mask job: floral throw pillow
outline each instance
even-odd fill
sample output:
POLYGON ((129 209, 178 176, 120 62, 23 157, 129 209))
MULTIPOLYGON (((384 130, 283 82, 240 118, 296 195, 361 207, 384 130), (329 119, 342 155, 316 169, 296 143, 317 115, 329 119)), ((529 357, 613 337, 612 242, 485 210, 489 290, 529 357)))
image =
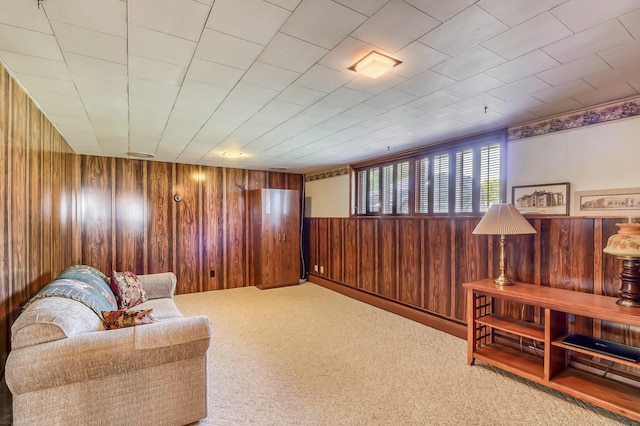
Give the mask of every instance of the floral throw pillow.
POLYGON ((108 330, 118 329, 133 326, 153 323, 158 321, 152 313, 152 309, 146 309, 148 310, 130 311, 123 310, 111 311, 102 311, 105 327, 108 330))
POLYGON ((147 295, 142 285, 142 284, 134 273, 128 271, 124 272, 119 272, 113 271, 110 283, 110 286, 116 298, 119 309, 126 309, 131 308, 144 302, 147 300, 147 295))

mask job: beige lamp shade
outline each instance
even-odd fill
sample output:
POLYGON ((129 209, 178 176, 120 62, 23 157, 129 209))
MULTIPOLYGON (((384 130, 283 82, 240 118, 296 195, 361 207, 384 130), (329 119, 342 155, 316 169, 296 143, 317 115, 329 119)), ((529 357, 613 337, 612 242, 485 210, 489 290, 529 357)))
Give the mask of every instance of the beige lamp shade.
POLYGON ((537 232, 515 207, 514 205, 507 203, 495 203, 490 206, 488 210, 472 232, 473 234, 492 235, 502 235, 531 234, 537 232))

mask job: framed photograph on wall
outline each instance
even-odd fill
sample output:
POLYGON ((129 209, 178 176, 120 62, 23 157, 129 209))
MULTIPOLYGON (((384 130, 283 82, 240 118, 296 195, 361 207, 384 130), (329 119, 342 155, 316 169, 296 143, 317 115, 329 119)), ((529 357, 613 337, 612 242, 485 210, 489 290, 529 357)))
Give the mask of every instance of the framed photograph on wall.
POLYGON ((529 215, 569 215, 569 209, 570 185, 567 181, 566 183, 542 184, 534 185, 512 186, 512 203, 522 214, 529 215))
POLYGON ((577 191, 575 193, 575 203, 573 211, 573 215, 586 216, 595 216, 636 217, 640 216, 640 188, 626 188, 622 189, 616 189, 577 191))

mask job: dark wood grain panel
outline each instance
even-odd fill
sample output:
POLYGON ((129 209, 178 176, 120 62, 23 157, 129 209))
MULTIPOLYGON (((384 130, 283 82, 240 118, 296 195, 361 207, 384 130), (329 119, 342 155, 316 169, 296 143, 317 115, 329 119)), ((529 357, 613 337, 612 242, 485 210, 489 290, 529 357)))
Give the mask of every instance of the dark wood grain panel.
POLYGON ((398 224, 396 219, 384 219, 379 222, 380 235, 379 240, 379 256, 380 262, 379 269, 378 292, 381 296, 397 299, 398 295, 396 279, 396 272, 398 268, 397 263, 398 243, 397 239, 398 233, 397 228, 398 224))
POLYGON ((379 264, 378 241, 378 227, 379 221, 375 220, 365 220, 358 220, 358 239, 359 254, 358 269, 359 273, 358 278, 357 287, 367 291, 374 292, 378 292, 378 272, 379 264))
POLYGON ((226 175, 224 188, 225 204, 224 216, 225 220, 224 235, 224 250, 225 288, 242 287, 248 285, 248 273, 246 259, 248 250, 247 217, 246 205, 247 191, 242 188, 246 188, 246 171, 242 169, 232 169, 228 168, 224 170, 226 175))
MULTIPOLYGON (((9 351, 9 331, 11 323, 9 317, 10 307, 12 298, 20 298, 19 294, 14 296, 11 284, 8 252, 10 244, 0 244, 0 330, 0 370, 4 372, 5 361, 9 351)), ((0 142, 3 142, 0 146, 0 193, 5 194, 9 194, 7 183, 8 151, 9 145, 8 141, 9 111, 11 100, 9 90, 9 86, 11 79, 0 63, 0 142)), ((5 201, 0 209, 0 236, 3 241, 10 241, 10 235, 8 234, 7 211, 9 197, 5 197, 5 201)))
POLYGON ((400 301, 418 307, 423 307, 423 296, 424 288, 421 281, 421 271, 422 267, 421 256, 421 240, 420 236, 421 228, 421 221, 411 220, 399 220, 397 224, 397 244, 396 248, 397 258, 397 296, 400 301))
POLYGON ((224 201, 224 192, 218 189, 225 187, 225 178, 224 169, 220 168, 205 168, 206 178, 203 184, 203 257, 204 261, 202 275, 205 283, 204 287, 208 290, 215 290, 228 288, 229 283, 224 265, 225 254, 224 235, 225 230, 224 201), (214 277, 211 277, 211 271, 214 271, 214 277))
POLYGON ((113 159, 104 157, 82 156, 81 201, 82 245, 82 262, 107 273, 112 270, 113 259, 112 240, 112 167, 113 159))
POLYGON ((177 259, 175 273, 179 283, 177 293, 190 293, 202 291, 201 258, 201 205, 200 192, 202 177, 200 166, 182 164, 178 164, 176 168, 176 192, 182 195, 182 201, 176 205, 176 255, 177 259))
POLYGON ((343 237, 344 241, 343 245, 344 249, 344 269, 343 282, 353 286, 358 282, 358 255, 359 251, 358 246, 358 220, 351 218, 343 219, 343 237))
POLYGON ((145 207, 145 212, 147 219, 147 250, 146 273, 154 273, 174 271, 174 230, 173 225, 176 206, 173 197, 173 168, 170 163, 158 162, 147 162, 146 186, 147 200, 145 207))
POLYGON ((335 281, 342 282, 344 281, 344 262, 345 258, 344 253, 344 219, 339 219, 335 220, 330 220, 328 226, 328 238, 329 242, 327 250, 328 262, 328 269, 327 278, 335 281))
POLYGON ((425 297, 424 306, 430 311, 445 316, 450 316, 452 311, 450 302, 451 296, 451 270, 450 266, 452 261, 450 245, 451 237, 451 230, 448 221, 443 219, 426 220, 425 232, 422 236, 424 249, 422 255, 422 260, 425 270, 425 297))
MULTIPOLYGON (((329 252, 330 248, 329 231, 329 225, 332 220, 324 218, 320 218, 317 225, 318 247, 318 272, 320 276, 326 277, 329 273, 329 259, 330 255, 329 252)), ((314 264, 314 270, 316 265, 314 264)))
POLYGON ((112 225, 115 231, 115 264, 113 268, 117 271, 130 271, 140 274, 145 273, 144 256, 144 233, 145 225, 148 220, 146 216, 147 212, 145 207, 146 201, 143 182, 144 178, 145 162, 138 160, 120 159, 115 162, 114 177, 115 181, 114 204, 115 221, 112 225))

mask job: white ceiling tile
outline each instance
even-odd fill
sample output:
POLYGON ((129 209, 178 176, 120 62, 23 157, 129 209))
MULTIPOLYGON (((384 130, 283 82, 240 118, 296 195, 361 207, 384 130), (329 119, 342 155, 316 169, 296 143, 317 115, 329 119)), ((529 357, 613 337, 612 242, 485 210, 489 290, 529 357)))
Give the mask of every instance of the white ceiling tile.
POLYGON ((0 23, 12 26, 47 34, 52 34, 52 32, 44 8, 34 8, 34 3, 29 1, 0 0, 0 9, 2 12, 0 15, 0 23))
POLYGON ((227 109, 229 103, 248 105, 253 104, 262 107, 272 100, 278 93, 277 91, 270 89, 240 82, 230 93, 221 106, 225 109, 227 109))
POLYGON ((323 48, 292 37, 285 34, 279 33, 274 38, 266 47, 258 59, 263 62, 293 71, 301 73, 306 71, 328 52, 323 48))
POLYGON ((494 89, 489 92, 492 95, 504 100, 512 100, 516 98, 529 95, 535 92, 538 92, 551 87, 550 85, 534 76, 531 76, 512 83, 507 84, 498 88, 494 89))
POLYGON ((88 2, 84 0, 58 0, 41 3, 49 19, 90 29, 96 31, 120 37, 127 37, 127 3, 116 0, 100 0, 88 2))
POLYGON ((89 76, 74 76, 74 81, 77 88, 81 95, 86 93, 89 94, 105 95, 122 98, 128 98, 128 85, 126 81, 122 82, 117 82, 106 80, 99 80, 89 76))
POLYGON ((349 82, 354 78, 351 75, 329 68, 319 65, 315 65, 308 71, 299 78, 296 82, 297 85, 324 92, 329 93, 341 87, 349 82))
POLYGON ((259 112, 271 116, 276 117, 283 121, 295 115, 301 111, 305 108, 305 106, 293 104, 285 102, 278 100, 272 100, 259 112))
POLYGON ((242 79, 243 82, 280 91, 292 84, 301 74, 281 68, 258 61, 256 61, 248 70, 242 79))
POLYGON ((367 16, 372 16, 376 12, 390 0, 333 0, 347 7, 367 16))
POLYGON ((624 82, 619 82, 589 93, 586 93, 574 96, 577 101, 586 106, 595 105, 638 95, 638 92, 631 86, 624 82))
POLYGON ((496 79, 481 73, 443 89, 443 92, 454 96, 463 97, 467 97, 474 96, 480 93, 485 92, 503 85, 503 83, 496 79))
POLYGON ((523 23, 483 43, 483 46, 508 59, 514 59, 522 55, 566 37, 572 34, 570 30, 549 13, 543 13, 530 20, 523 23))
POLYGON ((379 95, 378 95, 371 99, 366 102, 367 104, 372 105, 389 110, 394 109, 415 100, 416 96, 411 95, 407 93, 395 90, 388 90, 379 95))
POLYGON ((202 59, 194 58, 188 70, 187 75, 188 79, 226 88, 232 89, 244 74, 244 70, 208 61, 202 59))
POLYGON ((366 20, 366 16, 356 12, 330 0, 303 0, 280 30, 284 33, 294 37, 328 49, 332 48, 350 34, 366 20))
POLYGON ((281 101, 298 105, 307 106, 311 105, 327 95, 324 92, 300 86, 294 84, 284 90, 278 95, 277 99, 281 101))
POLYGON ((410 79, 403 83, 396 86, 396 89, 417 96, 421 97, 440 90, 457 82, 450 78, 431 71, 427 71, 419 75, 410 79))
POLYGON ((388 73, 376 79, 374 79, 364 76, 358 76, 346 85, 346 87, 375 95, 379 94, 404 82, 407 79, 392 73, 388 73))
POLYGON ((51 35, 2 24, 0 24, 0 50, 4 50, 17 53, 59 61, 64 61, 57 43, 55 36, 51 35))
POLYGON ((142 107, 146 106, 151 109, 156 108, 163 110, 167 108, 171 109, 178 95, 180 88, 174 85, 137 78, 131 78, 129 82, 130 104, 136 104, 142 107))
POLYGON ((483 93, 485 94, 480 94, 449 105, 448 108, 452 110, 458 111, 461 113, 479 113, 484 112, 486 107, 488 112, 489 109, 494 109, 494 106, 503 103, 502 99, 483 93))
MULTIPOLYGON (((341 71, 346 70, 372 51, 377 49, 376 47, 351 37, 347 37, 339 44, 334 48, 326 53, 319 62, 319 64, 341 71)), ((380 51, 378 52, 391 56, 389 52, 377 50, 380 51)))
MULTIPOLYGON (((615 68, 624 68, 634 66, 637 68, 640 63, 640 40, 635 40, 618 46, 607 49, 598 53, 598 56, 605 60, 609 65, 615 68)), ((596 72, 597 70, 592 71, 596 72)))
POLYGON ((418 9, 442 22, 443 22, 453 17, 476 2, 478 0, 449 0, 445 1, 439 0, 405 0, 406 3, 410 4, 418 9))
POLYGON ((560 65, 560 63, 555 60, 541 50, 535 50, 531 52, 486 71, 486 74, 490 75, 507 83, 510 83, 515 81, 560 65))
POLYGON ((437 26, 439 22, 427 15, 419 11, 402 1, 398 0, 392 0, 356 30, 352 34, 352 36, 367 43, 380 47, 390 52, 395 52, 401 49, 437 26), (402 27, 402 31, 397 30, 402 27))
POLYGON ((543 102, 537 99, 530 96, 526 96, 515 99, 491 106, 491 108, 505 115, 509 114, 519 113, 530 108, 534 108, 543 105, 543 102))
POLYGON ((254 61, 262 51, 263 47, 261 45, 247 41, 215 31, 206 28, 203 33, 202 38, 195 52, 195 57, 207 60, 221 64, 245 70, 249 68, 254 61))
POLYGON ((631 12, 620 17, 618 19, 631 34, 636 40, 640 40, 640 8, 638 10, 631 12))
POLYGON ((580 58, 633 40, 632 38, 618 20, 611 20, 600 25, 586 30, 552 44, 543 48, 544 51, 559 62, 566 63, 580 58))
POLYGON ((596 55, 592 55, 560 66, 559 66, 537 74, 536 76, 541 79, 554 86, 562 84, 576 80, 593 73, 610 69, 609 65, 596 55))
POLYGON ((612 84, 624 82, 632 84, 640 79, 640 64, 635 63, 625 67, 614 68, 613 70, 607 70, 587 75, 582 79, 597 89, 603 88, 612 84))
POLYGON ((246 40, 266 46, 291 14, 289 10, 283 8, 262 0, 244 0, 240 3, 236 0, 216 0, 206 25, 209 28, 246 40), (258 21, 261 25, 255 25, 258 21))
POLYGON ((144 79, 180 86, 185 76, 187 69, 184 67, 137 56, 135 55, 129 55, 129 76, 144 79))
POLYGON ((123 64, 127 64, 127 42, 125 38, 110 35, 55 21, 51 21, 55 35, 63 52, 69 52, 117 63, 123 64))
POLYGON ((41 93, 43 92, 60 95, 61 96, 69 96, 77 93, 75 86, 71 81, 58 80, 50 78, 27 74, 16 74, 16 76, 29 92, 37 92, 41 93))
POLYGON ((507 2, 500 0, 481 0, 476 4, 486 11, 511 27, 518 25, 566 1, 567 0, 538 0, 534 1, 528 0, 511 0, 507 2))
POLYGON ((468 8, 420 38, 419 41, 433 48, 452 56, 459 54, 468 49, 508 29, 506 25, 477 6, 472 6, 468 8))
POLYGON ((13 73, 28 74, 41 76, 59 80, 73 81, 65 62, 58 61, 6 51, 0 51, 0 58, 13 73))
POLYGON ((582 80, 577 80, 540 91, 531 95, 532 96, 545 102, 546 103, 553 103, 564 99, 582 95, 596 91, 595 89, 582 80))
POLYGON ((178 1, 172 0, 137 0, 127 2, 128 8, 128 23, 176 36, 193 41, 199 41, 208 16, 211 10, 210 6, 189 0, 178 1))
POLYGON ((229 91, 228 89, 215 86, 204 83, 191 80, 185 80, 180 90, 180 97, 184 96, 209 102, 212 105, 218 105, 228 95, 229 91))
POLYGON ((448 56, 433 49, 419 42, 413 42, 393 55, 394 58, 403 62, 403 63, 393 68, 392 72, 406 78, 410 78, 427 70, 449 58, 448 56))
POLYGON ((579 109, 583 107, 583 105, 576 101, 572 99, 565 99, 559 102, 547 103, 538 107, 529 108, 528 111, 534 114, 539 117, 548 117, 564 113, 568 111, 574 111, 579 109))
POLYGON ((286 9, 292 11, 298 6, 301 1, 302 0, 269 0, 270 2, 286 9))
POLYGON ((423 110, 405 105, 402 105, 391 110, 381 115, 381 117, 392 119, 401 122, 420 115, 424 114, 424 110, 423 110))
POLYGON ((468 50, 463 53, 441 63, 431 68, 437 72, 453 79, 460 81, 503 63, 506 60, 481 46, 476 46, 468 50))
POLYGON ((128 32, 128 53, 186 67, 190 64, 197 45, 195 42, 178 37, 134 25, 129 25, 128 32))
POLYGON ((328 95, 322 100, 325 102, 330 103, 344 107, 351 108, 371 98, 373 95, 366 93, 344 87, 342 87, 328 95))
POLYGON ((120 83, 127 83, 127 66, 124 65, 71 53, 65 53, 65 57, 71 73, 74 77, 77 76, 90 77, 99 80, 105 80, 120 83))
POLYGON ((555 16, 574 32, 579 32, 618 16, 634 10, 640 7, 637 0, 617 0, 608 2, 604 2, 599 0, 570 0, 551 10, 551 13, 555 16))
POLYGON ((458 101, 463 98, 445 93, 441 91, 439 91, 420 98, 414 101, 407 105, 427 111, 430 111, 439 109, 458 101))

